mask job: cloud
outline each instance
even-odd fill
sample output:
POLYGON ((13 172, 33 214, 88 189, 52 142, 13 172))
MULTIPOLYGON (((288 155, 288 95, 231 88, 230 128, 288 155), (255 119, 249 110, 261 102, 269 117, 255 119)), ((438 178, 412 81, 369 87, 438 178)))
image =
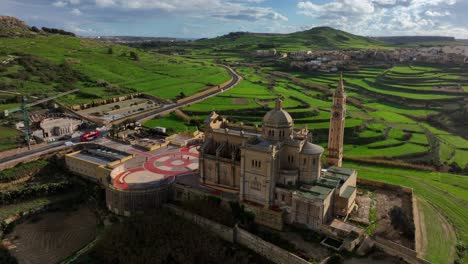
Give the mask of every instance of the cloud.
POLYGON ((78 8, 74 8, 70 13, 77 16, 81 15, 82 13, 78 8))
POLYGON ((58 2, 54 2, 52 5, 56 7, 65 7, 67 4, 67 2, 63 1, 56 1, 58 2))
POLYGON ((79 0, 61 0, 59 1, 53 2, 52 5, 56 7, 64 7, 68 5, 78 5, 82 2, 79 0))
POLYGON ((451 14, 449 11, 441 12, 434 11, 428 10, 424 13, 427 16, 434 17, 438 17, 447 16, 451 14))
POLYGON ((462 20, 466 23, 466 16, 462 14, 466 12, 466 8, 460 8, 460 2, 456 0, 332 0, 331 2, 320 4, 316 4, 309 1, 302 1, 297 3, 298 13, 310 17, 317 19, 323 24, 339 28, 356 34, 367 35, 394 35, 398 34, 409 35, 436 34, 438 31, 444 35, 462 32, 463 35, 468 36, 468 29, 464 28, 464 24, 462 20), (454 30, 442 31, 452 27, 454 30))
POLYGON ((242 20, 247 21, 270 20, 288 21, 287 17, 275 11, 269 7, 252 6, 250 3, 260 3, 264 0, 247 0, 239 1, 217 0, 94 0, 97 7, 104 8, 110 8, 127 12, 136 11, 151 10, 170 13, 181 13, 179 14, 189 13, 193 16, 204 17, 210 17, 227 20, 242 20))

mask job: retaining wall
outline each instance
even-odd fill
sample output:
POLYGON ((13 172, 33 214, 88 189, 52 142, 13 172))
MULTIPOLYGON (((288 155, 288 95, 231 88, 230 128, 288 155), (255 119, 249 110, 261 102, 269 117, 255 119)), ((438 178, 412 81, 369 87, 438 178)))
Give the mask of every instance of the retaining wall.
POLYGON ((407 262, 411 264, 429 264, 431 263, 417 256, 417 252, 408 248, 388 240, 382 238, 378 236, 374 238, 376 247, 377 247, 381 249, 388 254, 394 256, 401 257, 407 262))
POLYGON ((308 264, 309 262, 289 252, 258 237, 243 229, 236 226, 234 228, 230 228, 205 218, 179 208, 177 206, 170 204, 166 204, 162 206, 167 208, 177 215, 181 216, 216 234, 226 241, 233 243, 237 243, 259 254, 275 263, 282 264, 308 264))

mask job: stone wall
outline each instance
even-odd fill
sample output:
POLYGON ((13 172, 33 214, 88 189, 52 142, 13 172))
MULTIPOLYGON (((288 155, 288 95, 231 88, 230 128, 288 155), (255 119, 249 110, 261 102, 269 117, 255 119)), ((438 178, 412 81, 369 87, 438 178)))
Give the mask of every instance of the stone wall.
POLYGON ((232 243, 234 242, 234 229, 220 224, 205 218, 181 209, 174 205, 170 204, 165 204, 164 207, 167 208, 177 215, 189 220, 221 237, 222 239, 232 243))
POLYGON ((359 184, 377 188, 393 191, 401 191, 405 193, 410 194, 412 195, 413 191, 412 188, 396 185, 375 181, 359 178, 357 178, 357 183, 359 184))
POLYGON ((217 91, 218 90, 224 89, 224 87, 232 81, 232 78, 227 81, 226 82, 216 86, 212 87, 200 92, 190 96, 177 100, 176 103, 179 104, 183 103, 188 102, 191 100, 198 98, 205 95, 209 95, 209 94, 217 91))
POLYGON ((377 236, 376 238, 375 236, 375 245, 382 250, 388 254, 394 256, 401 257, 407 262, 411 264, 429 264, 431 263, 417 256, 417 252, 413 250, 393 242, 382 238, 377 236))
POLYGON ((275 263, 282 264, 286 263, 291 264, 304 264, 309 262, 287 251, 264 240, 259 237, 252 234, 242 229, 237 227, 235 230, 235 242, 240 244, 252 250, 266 258, 275 263))
POLYGON ((161 207, 169 199, 170 193, 170 185, 167 184, 149 189, 139 190, 121 190, 115 188, 109 184, 106 188, 106 204, 109 210, 116 214, 120 215, 129 216, 135 214, 142 213, 153 208, 161 207))
POLYGON ((230 228, 182 209, 181 209, 174 205, 170 204, 166 204, 162 206, 167 208, 177 215, 189 220, 212 232, 229 242, 233 243, 237 243, 259 254, 275 263, 282 264, 288 263, 289 264, 307 264, 309 262, 293 254, 258 237, 239 227, 230 228))

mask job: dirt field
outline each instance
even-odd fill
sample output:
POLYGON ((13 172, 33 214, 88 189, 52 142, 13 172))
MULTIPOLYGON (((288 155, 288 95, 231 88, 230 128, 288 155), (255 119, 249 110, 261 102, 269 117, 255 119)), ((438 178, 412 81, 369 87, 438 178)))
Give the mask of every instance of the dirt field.
POLYGON ((412 205, 411 196, 407 194, 384 190, 379 189, 375 191, 376 207, 377 223, 377 227, 375 231, 375 234, 392 241, 400 244, 409 248, 414 249, 414 241, 411 241, 400 234, 399 230, 395 230, 395 229, 391 224, 391 220, 389 214, 389 212, 394 206, 401 207, 406 215, 412 220, 413 219, 412 210, 412 205))
POLYGON ((231 99, 233 100, 233 104, 238 105, 247 105, 248 103, 247 99, 243 98, 233 98, 235 99, 231 99))
POLYGON ((12 233, 6 236, 3 244, 9 244, 9 248, 14 256, 18 259, 19 263, 31 264, 56 263, 75 252, 95 238, 97 230, 97 218, 89 208, 82 206, 77 211, 65 212, 51 212, 40 215, 36 220, 30 219, 16 226, 12 233))

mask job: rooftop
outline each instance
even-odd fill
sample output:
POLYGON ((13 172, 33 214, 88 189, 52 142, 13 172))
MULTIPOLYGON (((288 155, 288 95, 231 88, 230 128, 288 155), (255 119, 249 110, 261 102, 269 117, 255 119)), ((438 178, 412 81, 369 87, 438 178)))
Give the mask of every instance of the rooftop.
POLYGON ((77 153, 72 155, 73 157, 88 161, 99 164, 103 165, 107 165, 107 164, 115 161, 120 160, 131 155, 125 152, 103 147, 98 147, 94 148, 91 148, 85 149, 77 153))
POLYGON ((314 199, 319 199, 324 200, 329 194, 329 193, 334 189, 316 185, 312 186, 308 185, 303 185, 297 193, 299 195, 305 198, 314 199))

